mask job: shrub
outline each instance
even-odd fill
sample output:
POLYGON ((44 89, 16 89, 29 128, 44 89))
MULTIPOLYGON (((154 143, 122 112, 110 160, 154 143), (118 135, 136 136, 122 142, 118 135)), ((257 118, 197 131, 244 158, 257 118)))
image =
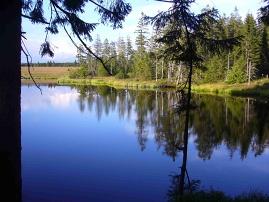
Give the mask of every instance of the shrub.
POLYGON ((80 67, 80 68, 73 70, 69 72, 69 77, 72 79, 86 78, 89 74, 88 69, 85 67, 80 67))
POLYGON ((115 77, 115 78, 120 79, 124 79, 128 77, 121 71, 117 73, 115 77))

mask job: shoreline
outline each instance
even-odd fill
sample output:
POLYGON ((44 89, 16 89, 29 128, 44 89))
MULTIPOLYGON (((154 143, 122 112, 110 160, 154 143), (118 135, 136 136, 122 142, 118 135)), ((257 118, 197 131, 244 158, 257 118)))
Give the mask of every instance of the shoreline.
MULTIPOLYGON (((117 79, 114 77, 99 77, 88 79, 72 79, 65 77, 64 78, 52 79, 47 78, 40 79, 36 79, 37 83, 42 84, 60 85, 79 86, 85 86, 89 85, 100 86, 108 86, 116 88, 141 89, 147 90, 166 89, 176 89, 175 83, 169 82, 162 80, 157 81, 153 80, 149 81, 141 81, 133 79, 117 79)), ((251 97, 269 97, 269 79, 261 79, 251 82, 250 86, 246 83, 238 84, 217 83, 194 85, 192 87, 192 92, 200 94, 209 94, 223 96, 228 96, 251 97)), ((28 79, 23 79, 21 84, 32 84, 33 82, 28 79)))

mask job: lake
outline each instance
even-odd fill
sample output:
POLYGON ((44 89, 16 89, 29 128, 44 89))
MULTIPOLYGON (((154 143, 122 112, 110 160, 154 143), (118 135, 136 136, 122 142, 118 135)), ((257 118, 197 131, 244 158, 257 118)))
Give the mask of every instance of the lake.
MULTIPOLYGON (((77 201, 168 201, 174 191, 182 162, 182 151, 179 149, 183 143, 184 113, 178 114, 173 107, 177 101, 178 97, 173 91, 166 91, 117 90, 109 87, 94 87, 42 86, 42 96, 35 86, 22 86, 22 99, 21 103, 22 119, 22 192, 24 201, 51 201, 55 202, 66 201, 70 202, 77 201)), ((206 95, 193 95, 193 103, 195 107, 191 112, 188 145, 187 169, 190 180, 197 183, 198 189, 207 190, 212 189, 222 191, 228 195, 233 196, 246 192, 257 191, 269 194, 269 102, 265 100, 260 100, 249 98, 221 97, 206 95)))

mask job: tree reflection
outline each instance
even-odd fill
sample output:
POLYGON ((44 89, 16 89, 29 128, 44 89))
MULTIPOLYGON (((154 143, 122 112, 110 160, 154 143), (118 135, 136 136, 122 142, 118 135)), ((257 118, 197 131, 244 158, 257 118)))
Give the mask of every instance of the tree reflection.
MULTIPOLYGON (((269 146, 269 103, 266 101, 247 98, 221 97, 206 95, 192 95, 193 101, 192 106, 198 106, 191 110, 188 118, 186 113, 179 113, 174 109, 175 103, 179 103, 184 96, 178 94, 170 91, 156 91, 127 90, 125 89, 119 90, 109 87, 92 87, 79 87, 78 91, 80 94, 78 103, 82 112, 86 107, 91 111, 95 110, 99 121, 103 115, 108 116, 111 112, 117 113, 120 119, 134 119, 135 129, 133 133, 137 135, 137 140, 141 150, 143 152, 146 148, 149 135, 153 136, 158 149, 162 150, 164 154, 171 157, 174 162, 178 155, 182 155, 182 161, 177 174, 171 176, 171 186, 168 193, 169 200, 177 200, 181 195, 195 191, 199 188, 200 181, 191 179, 187 171, 188 146, 189 136, 194 140, 194 144, 198 152, 198 157, 204 160, 209 160, 213 154, 220 146, 224 145, 230 156, 232 158, 235 151, 239 151, 242 159, 246 158, 251 150, 255 156, 260 155, 264 152, 265 148, 269 146), (188 136, 184 135, 185 122, 189 118, 188 136)), ((224 197, 223 193, 214 192, 217 196, 224 197)))
MULTIPOLYGON (((247 98, 221 97, 205 95, 193 95, 193 105, 199 106, 190 112, 190 121, 189 128, 190 134, 193 138, 199 157, 204 160, 210 159, 212 155, 221 145, 225 145, 231 158, 236 150, 239 150, 243 160, 251 150, 256 155, 261 155, 269 144, 269 103, 265 101, 247 98)), ((120 119, 126 119, 135 118, 135 123, 136 129, 133 133, 137 135, 138 142, 142 151, 146 148, 146 144, 149 133, 154 132, 154 137, 157 147, 163 150, 163 153, 175 160, 179 148, 184 148, 184 137, 183 137, 185 118, 183 114, 179 116, 173 109, 173 105, 178 102, 179 96, 170 91, 119 90, 109 87, 87 87, 76 87, 80 94, 78 101, 79 107, 81 111, 85 111, 86 107, 90 111, 94 110, 99 121, 104 115, 107 116, 112 112, 116 112, 120 119)))

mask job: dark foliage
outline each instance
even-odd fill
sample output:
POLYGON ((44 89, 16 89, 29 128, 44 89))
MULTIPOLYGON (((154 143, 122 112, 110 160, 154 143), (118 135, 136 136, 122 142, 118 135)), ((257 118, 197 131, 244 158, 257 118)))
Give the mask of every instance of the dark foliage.
POLYGON ((261 8, 260 9, 260 20, 266 24, 267 25, 269 25, 269 0, 264 0, 264 1, 267 5, 261 8))

